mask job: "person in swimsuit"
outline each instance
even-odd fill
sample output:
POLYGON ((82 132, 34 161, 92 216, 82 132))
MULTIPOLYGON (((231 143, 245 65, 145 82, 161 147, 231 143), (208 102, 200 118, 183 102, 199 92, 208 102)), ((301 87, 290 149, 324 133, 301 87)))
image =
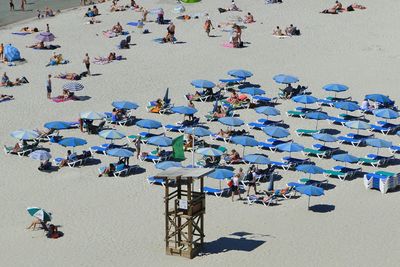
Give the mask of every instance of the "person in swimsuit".
POLYGON ((4 46, 2 42, 0 45, 0 60, 3 60, 4 58, 4 46))
POLYGON ((211 21, 209 17, 208 17, 205 22, 204 26, 205 32, 206 32, 208 37, 210 37, 210 32, 212 27, 213 30, 214 28, 211 21))

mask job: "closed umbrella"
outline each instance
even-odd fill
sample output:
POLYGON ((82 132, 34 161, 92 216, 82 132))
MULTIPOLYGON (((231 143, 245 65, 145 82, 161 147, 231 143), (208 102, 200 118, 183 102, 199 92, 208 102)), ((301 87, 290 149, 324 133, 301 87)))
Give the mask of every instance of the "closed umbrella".
POLYGON ((250 77, 254 75, 249 71, 241 69, 236 69, 228 71, 228 75, 239 78, 245 78, 245 79, 250 77))
POLYGON ((38 138, 39 136, 38 132, 31 130, 24 129, 20 129, 20 130, 15 131, 11 133, 11 136, 17 139, 22 140, 32 140, 38 138))
POLYGON ((129 110, 137 109, 139 106, 139 105, 133 102, 127 101, 114 101, 113 103, 112 101, 112 106, 118 109, 122 109, 129 110))
POLYGON ((298 82, 300 80, 297 77, 289 75, 281 74, 279 74, 275 76, 274 75, 273 79, 275 82, 285 84, 289 84, 298 82))
POLYGON ((304 185, 306 186, 302 186, 296 187, 296 189, 295 190, 300 193, 303 194, 307 195, 309 197, 308 200, 308 210, 310 206, 310 197, 313 196, 320 196, 324 195, 324 191, 323 188, 318 187, 309 185, 304 185))

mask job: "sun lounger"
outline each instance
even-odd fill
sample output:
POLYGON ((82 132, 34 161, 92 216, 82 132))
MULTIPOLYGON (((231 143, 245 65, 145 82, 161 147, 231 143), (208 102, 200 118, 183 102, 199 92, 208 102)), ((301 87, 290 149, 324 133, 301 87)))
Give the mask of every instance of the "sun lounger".
POLYGON ((338 139, 339 144, 350 144, 354 146, 354 147, 358 147, 361 144, 365 142, 361 139, 358 139, 352 138, 345 136, 340 136, 336 139, 338 139))
POLYGON ((319 99, 318 102, 319 105, 322 106, 328 106, 333 107, 335 102, 331 100, 327 99, 319 99))
POLYGON ((115 167, 115 171, 113 173, 114 177, 124 176, 129 174, 131 170, 136 168, 139 166, 135 165, 131 166, 127 166, 124 164, 120 164, 116 166, 115 167))
POLYGON ((105 119, 107 124, 117 124, 121 126, 124 126, 133 122, 134 118, 135 117, 127 116, 126 118, 119 120, 113 120, 112 117, 112 113, 108 112, 104 112, 104 113, 106 116, 106 118, 105 119))
POLYGON ((273 138, 269 138, 271 139, 267 139, 267 142, 259 142, 258 147, 260 149, 268 149, 273 152, 275 152, 277 149, 277 145, 282 144, 288 142, 292 141, 291 140, 287 140, 285 141, 273 138))
POLYGON ((391 146, 390 149, 393 154, 399 153, 400 151, 400 146, 391 146))
POLYGON ((179 124, 175 125, 169 124, 167 125, 165 125, 164 128, 165 132, 178 132, 183 133, 187 127, 179 124))
MULTIPOLYGON (((77 158, 73 160, 67 162, 67 165, 72 168, 77 166, 81 164, 82 162, 82 160, 77 158)), ((64 159, 65 158, 63 158, 58 157, 53 160, 53 161, 55 165, 55 166, 59 166, 64 159)))
POLYGON ((305 149, 301 152, 306 156, 315 156, 319 158, 324 158, 328 156, 328 155, 327 151, 323 151, 315 149, 307 148, 303 148, 305 149))
POLYGON ((287 164, 291 167, 289 168, 293 168, 299 165, 306 164, 310 162, 310 158, 302 159, 295 158, 288 156, 282 158, 282 162, 287 164))
POLYGON ((276 167, 279 168, 284 169, 282 170, 287 170, 291 167, 290 164, 282 162, 275 161, 271 161, 270 163, 271 165, 276 167))
POLYGON ((332 168, 334 171, 338 171, 349 174, 351 176, 353 176, 357 174, 357 173, 362 171, 362 168, 350 168, 345 166, 337 165, 332 168))
POLYGON ((159 185, 163 185, 161 186, 165 187, 165 180, 161 178, 156 178, 151 176, 147 178, 148 183, 151 185, 155 184, 159 185))
POLYGON ((371 128, 367 130, 376 132, 380 132, 385 135, 391 134, 396 132, 400 129, 400 125, 393 124, 382 121, 378 121, 377 124, 378 125, 372 124, 370 124, 371 128))
POLYGON ((252 122, 248 123, 248 128, 251 129, 261 129, 265 127, 275 125, 283 122, 283 120, 278 121, 274 121, 266 119, 260 119, 256 122, 252 122))
POLYGON ((336 117, 330 116, 329 118, 328 116, 328 121, 332 124, 341 124, 342 126, 346 126, 345 125, 348 121, 348 120, 336 117))
POLYGON ((360 165, 368 164, 374 167, 377 167, 381 165, 380 161, 375 159, 367 158, 359 158, 357 164, 360 165))
POLYGON ((223 193, 227 191, 226 189, 218 189, 210 187, 203 187, 203 191, 207 194, 210 194, 216 196, 217 198, 221 197, 223 193))
POLYGON ((267 196, 261 196, 251 195, 247 197, 247 204, 250 205, 254 204, 255 203, 260 203, 264 205, 265 206, 269 206, 272 204, 277 204, 277 198, 275 195, 267 196))
POLYGON ((252 97, 253 103, 257 105, 261 104, 265 105, 266 104, 275 103, 277 102, 277 98, 276 97, 272 98, 271 98, 264 96, 257 95, 252 97))
POLYGON ((19 156, 20 157, 22 157, 32 152, 33 150, 33 148, 28 147, 20 149, 17 153, 16 151, 16 153, 12 152, 14 148, 15 147, 10 147, 4 146, 4 150, 5 154, 15 154, 19 156))
POLYGON ((310 135, 314 134, 321 132, 319 130, 303 129, 296 129, 296 131, 295 131, 298 136, 304 136, 302 135, 312 136, 310 135))
POLYGON ((375 154, 369 154, 368 153, 367 158, 375 160, 378 160, 379 161, 379 165, 386 165, 390 163, 390 161, 394 159, 394 156, 383 156, 375 154))
POLYGON ((383 193, 387 193, 389 189, 393 189, 400 185, 400 175, 398 174, 388 172, 378 171, 374 173, 368 173, 364 175, 364 184, 367 189, 377 189, 381 191, 383 193))
POLYGON ((226 143, 229 143, 232 137, 230 136, 227 137, 221 136, 217 134, 214 134, 210 135, 211 140, 214 141, 222 141, 226 143))
POLYGON ((307 114, 301 111, 298 111, 290 110, 286 112, 287 116, 290 117, 296 117, 305 118, 305 114, 307 114))
POLYGON ((326 177, 335 177, 339 178, 339 180, 343 181, 348 177, 351 175, 349 173, 339 172, 341 171, 329 170, 324 170, 323 175, 326 177))
POLYGON ((94 146, 90 147, 90 152, 93 154, 98 153, 106 155, 106 152, 109 148, 110 150, 111 144, 105 143, 107 144, 103 144, 99 146, 94 146))

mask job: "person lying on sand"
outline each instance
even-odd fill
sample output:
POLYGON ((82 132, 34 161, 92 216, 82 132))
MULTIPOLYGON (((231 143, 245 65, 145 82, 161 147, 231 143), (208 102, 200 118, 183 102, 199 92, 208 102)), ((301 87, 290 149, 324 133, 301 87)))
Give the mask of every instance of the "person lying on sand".
POLYGON ((343 10, 343 5, 338 1, 336 1, 333 7, 332 7, 328 9, 323 10, 321 13, 333 14, 337 14, 343 10))
POLYGON ((42 42, 39 42, 35 44, 29 46, 25 46, 28 48, 43 49, 45 48, 44 42, 40 41, 42 42))
POLYGON ((20 29, 20 32, 27 32, 31 33, 35 32, 39 32, 38 28, 35 27, 33 28, 28 27, 24 27, 20 29))
POLYGON ((21 85, 21 79, 17 78, 16 78, 15 82, 12 82, 7 75, 5 71, 1 79, 0 86, 6 86, 8 87, 21 85))
POLYGON ((111 5, 110 12, 113 12, 124 11, 127 9, 123 6, 118 6, 116 1, 113 1, 113 4, 111 5))
POLYGON ((86 24, 90 24, 101 23, 101 21, 100 20, 96 20, 93 16, 86 24))
POLYGON ((1 94, 0 97, 0 102, 9 100, 13 100, 14 99, 13 95, 9 95, 1 94))
POLYGON ((81 78, 81 76, 79 74, 75 73, 61 73, 53 77, 58 78, 70 80, 80 80, 81 78))
POLYGON ((249 11, 246 16, 245 14, 245 16, 243 22, 246 24, 250 23, 254 23, 255 21, 253 16, 249 11))
POLYGON ((52 56, 52 58, 51 56, 49 62, 46 66, 56 65, 61 64, 67 64, 68 62, 68 60, 64 60, 62 56, 62 54, 58 54, 54 52, 52 56))

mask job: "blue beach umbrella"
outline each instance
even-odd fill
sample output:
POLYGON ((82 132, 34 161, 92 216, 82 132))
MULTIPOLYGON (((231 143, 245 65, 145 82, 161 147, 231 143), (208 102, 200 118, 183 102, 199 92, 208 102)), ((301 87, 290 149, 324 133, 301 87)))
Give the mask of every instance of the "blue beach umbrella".
POLYGON ((207 147, 209 148, 201 148, 196 150, 196 153, 206 156, 222 156, 223 154, 223 152, 219 150, 213 148, 207 147))
POLYGON ((212 88, 216 86, 215 83, 212 82, 207 80, 194 80, 191 82, 191 86, 192 85, 197 88, 212 88))
POLYGON ((96 120, 101 120, 105 118, 106 116, 102 113, 91 111, 87 112, 84 112, 80 113, 80 117, 81 119, 96 120))
POLYGON ((154 166, 158 169, 164 170, 175 167, 176 168, 182 167, 182 164, 180 162, 170 161, 165 161, 163 162, 158 163, 154 166))
POLYGON ((126 135, 123 133, 119 131, 115 130, 103 130, 98 134, 99 136, 104 138, 108 140, 112 140, 121 139, 125 137, 126 135))
POLYGON ((370 146, 378 148, 377 149, 377 154, 379 154, 379 149, 382 148, 390 148, 392 146, 392 142, 387 141, 382 139, 374 138, 369 138, 365 140, 366 144, 370 146))
POLYGON ((31 130, 24 129, 20 129, 20 130, 15 131, 11 133, 11 136, 17 139, 22 140, 31 140, 35 139, 40 136, 39 135, 38 132, 31 130))
POLYGON ((121 148, 114 148, 106 151, 106 154, 110 156, 122 158, 125 158, 132 157, 134 154, 135 153, 127 149, 121 148))
POLYGON ((249 71, 241 69, 234 69, 236 70, 232 70, 228 71, 228 75, 239 78, 248 78, 254 75, 249 71))
POLYGON ((306 113, 305 117, 309 119, 312 119, 317 121, 316 124, 316 128, 314 129, 318 129, 318 124, 319 120, 326 120, 330 117, 325 113, 321 112, 308 112, 310 113, 306 113))
POLYGON ((54 121, 46 123, 44 125, 47 129, 51 129, 58 130, 67 129, 71 127, 71 125, 69 123, 61 121, 54 121))
POLYGON ((262 129, 265 134, 274 138, 283 138, 289 136, 290 134, 288 130, 284 128, 276 126, 267 126, 262 129))
POLYGON ((194 108, 186 106, 176 106, 176 107, 171 108, 172 112, 186 115, 191 115, 195 114, 198 110, 194 108))
POLYGON ((279 74, 275 76, 274 75, 273 79, 275 82, 285 84, 289 84, 298 82, 300 80, 297 77, 289 75, 281 74, 279 74))
POLYGON ((317 140, 321 141, 325 143, 326 142, 336 142, 338 139, 334 136, 329 134, 323 133, 316 133, 312 135, 313 138, 317 140))
POLYGON ((365 96, 365 99, 381 103, 385 104, 390 103, 393 101, 387 96, 380 94, 370 94, 365 96))
POLYGON ((167 147, 172 145, 172 139, 168 137, 164 136, 154 136, 150 138, 149 138, 147 142, 147 144, 149 144, 161 147, 167 147))
POLYGON ((122 109, 131 110, 137 109, 139 106, 139 105, 133 102, 127 101, 114 101, 113 103, 112 101, 112 106, 118 109, 122 109))
POLYGON ((288 152, 290 153, 290 156, 292 152, 299 152, 304 150, 304 148, 303 146, 298 144, 294 142, 286 142, 288 143, 284 143, 276 146, 279 151, 288 152))
POLYGON ((87 144, 87 141, 83 139, 74 137, 66 137, 68 138, 64 138, 59 141, 58 144, 63 146, 66 147, 74 147, 81 146, 87 144))
POLYGON ((212 132, 207 129, 206 129, 202 127, 196 127, 192 128, 187 128, 185 129, 185 133, 190 134, 192 134, 198 137, 201 137, 208 136, 212 135, 212 132))
POLYGON ((248 154, 243 157, 244 161, 245 161, 252 164, 259 164, 266 165, 271 163, 268 157, 262 154, 248 154))
POLYGON ((44 222, 48 222, 51 221, 52 218, 51 213, 45 211, 44 209, 36 207, 28 207, 27 210, 28 213, 33 217, 37 218, 42 221, 44 222))
POLYGON ((324 191, 323 188, 318 187, 309 185, 304 185, 306 186, 302 186, 296 187, 296 191, 300 193, 308 196, 308 210, 310 206, 310 197, 313 196, 319 196, 324 195, 324 191))
POLYGON ((347 153, 342 153, 344 154, 337 154, 332 156, 332 158, 336 161, 347 163, 357 163, 359 159, 359 158, 354 156, 347 153))
POLYGON ((63 90, 72 91, 80 91, 84 89, 84 87, 81 83, 75 82, 69 82, 65 84, 64 84, 62 88, 63 90))
POLYGON ((240 119, 233 117, 223 117, 218 119, 219 122, 225 125, 232 126, 240 126, 244 124, 244 121, 240 119))
POLYGON ((147 129, 157 129, 163 126, 162 125, 162 124, 156 120, 144 119, 139 121, 135 124, 139 127, 147 129))
POLYGON ((334 103, 334 106, 339 109, 345 110, 347 115, 348 110, 349 111, 355 111, 360 109, 360 106, 353 102, 347 101, 342 101, 334 103))
POLYGON ((363 130, 371 128, 371 126, 367 123, 363 121, 356 120, 354 121, 349 121, 345 123, 345 126, 352 129, 357 129, 357 132, 358 134, 360 129, 363 130))
POLYGON ((234 176, 234 172, 230 170, 222 168, 217 168, 206 176, 219 180, 229 179, 233 177, 234 176))
POLYGON ((321 168, 315 165, 309 164, 303 164, 305 165, 300 165, 296 167, 296 170, 299 171, 309 174, 309 176, 310 178, 312 174, 322 174, 324 170, 321 168))
POLYGON ((257 95, 261 95, 265 94, 265 91, 259 88, 255 87, 245 87, 247 88, 240 89, 240 93, 245 94, 247 94, 253 96, 257 95))
POLYGON ((318 100, 317 98, 310 95, 298 95, 300 96, 296 96, 292 98, 293 101, 299 103, 305 104, 305 107, 307 104, 311 104, 317 102, 318 100))
POLYGON ((243 154, 244 156, 245 148, 245 147, 249 146, 250 147, 258 146, 259 142, 252 137, 246 136, 235 136, 230 139, 230 140, 232 143, 243 146, 243 154))
POLYGON ((381 109, 373 110, 373 114, 377 117, 388 119, 395 119, 399 117, 399 113, 391 109, 387 109, 387 108, 385 109, 381 109))
POLYGON ((281 113, 278 109, 271 107, 267 106, 263 106, 261 107, 257 107, 255 110, 257 113, 262 114, 269 116, 276 116, 281 114, 281 113))
POLYGON ((51 154, 48 151, 44 150, 36 150, 29 154, 29 157, 32 159, 43 161, 49 160, 51 158, 51 154))
POLYGON ((349 88, 348 86, 340 84, 328 84, 324 86, 323 85, 323 89, 327 91, 331 91, 335 92, 335 96, 336 98, 336 94, 339 92, 347 91, 349 88))

